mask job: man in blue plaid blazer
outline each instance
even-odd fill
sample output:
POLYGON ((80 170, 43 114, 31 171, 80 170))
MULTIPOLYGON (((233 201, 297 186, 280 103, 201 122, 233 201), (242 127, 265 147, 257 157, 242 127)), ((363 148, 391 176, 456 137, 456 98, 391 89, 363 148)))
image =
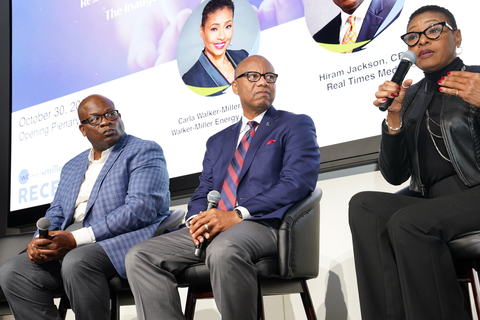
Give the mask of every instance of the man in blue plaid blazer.
POLYGON ((63 286, 67 294, 77 319, 110 319, 110 305, 108 279, 117 274, 126 277, 124 260, 127 252, 135 244, 152 237, 161 221, 169 215, 170 198, 168 174, 162 148, 154 142, 142 140, 125 133, 121 115, 110 100, 102 96, 92 95, 83 100, 79 107, 80 131, 92 143, 92 148, 83 152, 71 160, 63 167, 57 192, 46 214, 51 223, 48 239, 33 238, 25 253, 9 260, 0 270, 0 283, 16 320, 29 319, 34 315, 42 319, 60 319, 52 298, 51 292, 63 286))

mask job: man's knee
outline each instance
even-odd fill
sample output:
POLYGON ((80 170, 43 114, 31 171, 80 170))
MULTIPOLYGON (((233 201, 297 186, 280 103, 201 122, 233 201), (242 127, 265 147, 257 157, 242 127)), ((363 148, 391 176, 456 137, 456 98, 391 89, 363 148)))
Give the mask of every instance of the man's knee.
POLYGON ((128 277, 135 273, 139 274, 139 270, 151 269, 152 265, 155 269, 158 265, 162 269, 163 264, 167 262, 168 264, 167 257, 171 259, 171 255, 166 255, 159 252, 152 253, 148 248, 148 244, 141 242, 132 247, 128 252, 125 259, 126 272, 128 277), (154 258, 155 262, 151 261, 152 258, 154 258))
POLYGON ((0 284, 2 288, 7 289, 11 286, 15 286, 17 273, 18 268, 16 265, 17 257, 15 257, 8 260, 4 263, 0 269, 0 284))
POLYGON ((134 245, 128 252, 125 259, 125 265, 127 273, 128 274, 132 270, 136 270, 138 264, 141 260, 140 256, 142 251, 143 251, 141 243, 137 243, 139 244, 134 245))
POLYGON ((241 259, 243 261, 249 259, 245 253, 245 250, 231 240, 226 237, 222 238, 217 238, 212 241, 207 248, 206 255, 206 262, 207 266, 220 266, 232 263, 234 265, 236 260, 241 259))
POLYGON ((77 253, 79 253, 75 248, 66 254, 62 262, 61 274, 63 279, 67 279, 72 277, 76 274, 85 274, 85 269, 88 265, 85 258, 81 255, 77 253))
POLYGON ((85 279, 85 277, 93 273, 110 273, 112 266, 108 257, 101 247, 95 243, 79 247, 68 252, 64 257, 62 263, 61 272, 63 280, 72 279, 85 279))

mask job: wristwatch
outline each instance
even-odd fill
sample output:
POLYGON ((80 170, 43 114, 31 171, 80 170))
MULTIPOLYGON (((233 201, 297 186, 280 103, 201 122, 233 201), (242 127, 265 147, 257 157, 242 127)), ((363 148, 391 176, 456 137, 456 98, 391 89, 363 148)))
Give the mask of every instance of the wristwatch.
POLYGON ((237 208, 233 209, 236 211, 239 218, 243 220, 243 216, 241 211, 237 208))

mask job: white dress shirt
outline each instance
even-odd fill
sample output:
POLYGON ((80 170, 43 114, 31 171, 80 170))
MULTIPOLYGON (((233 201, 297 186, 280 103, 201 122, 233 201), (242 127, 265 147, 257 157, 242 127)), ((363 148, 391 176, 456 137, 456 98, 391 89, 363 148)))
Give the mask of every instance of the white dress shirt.
MULTIPOLYGON (((92 148, 89 154, 89 163, 75 203, 74 222, 83 221, 88 201, 94 185, 101 171, 114 146, 102 152, 101 158, 97 160, 94 160, 94 152, 92 148)), ((78 246, 96 242, 95 236, 91 227, 87 227, 72 231, 72 233, 78 246)))

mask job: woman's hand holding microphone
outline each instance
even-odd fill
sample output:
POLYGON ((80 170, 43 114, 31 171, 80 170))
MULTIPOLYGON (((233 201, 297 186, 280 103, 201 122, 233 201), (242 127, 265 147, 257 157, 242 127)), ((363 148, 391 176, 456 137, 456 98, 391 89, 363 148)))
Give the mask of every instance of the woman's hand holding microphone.
POLYGON ((388 113, 386 117, 386 122, 388 129, 389 133, 394 134, 398 133, 401 129, 402 125, 401 112, 401 105, 405 96, 407 88, 414 82, 410 79, 405 80, 401 86, 391 81, 387 81, 379 86, 379 90, 375 94, 377 99, 372 103, 377 107, 386 102, 387 98, 394 98, 391 104, 388 108, 388 113))

